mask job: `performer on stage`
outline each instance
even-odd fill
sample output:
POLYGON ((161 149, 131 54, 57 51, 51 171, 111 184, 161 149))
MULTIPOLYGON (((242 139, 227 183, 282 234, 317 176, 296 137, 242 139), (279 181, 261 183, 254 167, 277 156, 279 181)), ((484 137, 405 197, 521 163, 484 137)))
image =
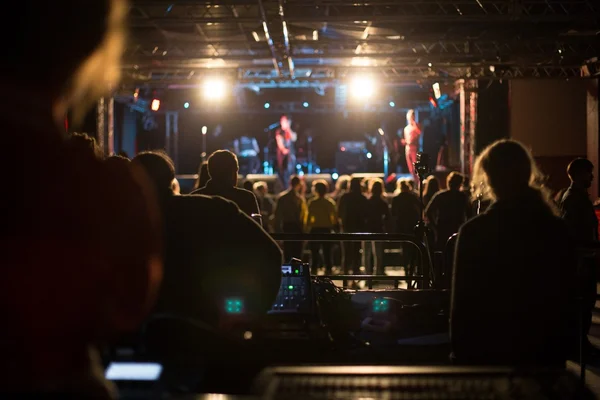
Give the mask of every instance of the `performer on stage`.
POLYGON ((259 157, 260 149, 256 138, 247 136, 242 136, 242 137, 235 139, 233 143, 234 151, 240 163, 240 170, 245 170, 245 174, 254 174, 258 173, 260 166, 260 159, 259 157))
POLYGON ((283 182, 288 182, 290 177, 294 174, 294 169, 296 164, 295 143, 297 140, 297 134, 291 128, 291 119, 284 113, 280 118, 280 128, 276 131, 275 136, 277 147, 277 152, 278 172, 283 182))
POLYGON ((416 182, 418 182, 418 178, 415 173, 414 162, 416 162, 417 156, 419 149, 419 141, 421 133, 421 130, 415 119, 415 111, 411 109, 408 111, 406 116, 407 120, 407 124, 403 131, 404 136, 401 142, 405 147, 406 160, 408 168, 408 172, 413 176, 416 182))

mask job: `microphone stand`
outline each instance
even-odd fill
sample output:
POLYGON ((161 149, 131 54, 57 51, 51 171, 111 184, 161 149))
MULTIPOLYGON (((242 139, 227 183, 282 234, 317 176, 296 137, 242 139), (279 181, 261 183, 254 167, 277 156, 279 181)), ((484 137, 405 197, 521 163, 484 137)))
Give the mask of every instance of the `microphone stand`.
MULTIPOLYGON (((417 239, 421 241, 424 245, 426 253, 421 255, 424 257, 430 257, 430 252, 429 235, 430 231, 425 222, 425 206, 423 198, 424 185, 423 184, 430 172, 429 167, 421 165, 416 161, 413 165, 417 174, 419 182, 420 213, 420 218, 415 227, 415 235, 417 239)), ((430 261, 430 270, 433 266, 430 261)), ((421 260, 422 265, 425 260, 421 260)))
POLYGON ((383 163, 384 181, 386 181, 388 177, 389 171, 389 155, 386 137, 385 137, 383 129, 379 128, 378 131, 381 137, 382 144, 383 148, 383 163))
POLYGON ((308 174, 312 174, 313 167, 312 154, 312 137, 310 134, 307 138, 307 148, 308 168, 308 174))

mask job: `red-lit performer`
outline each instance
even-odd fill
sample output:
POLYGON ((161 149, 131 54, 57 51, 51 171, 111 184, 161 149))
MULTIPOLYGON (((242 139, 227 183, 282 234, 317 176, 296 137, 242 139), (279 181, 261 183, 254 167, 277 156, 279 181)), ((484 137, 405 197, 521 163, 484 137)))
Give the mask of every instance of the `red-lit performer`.
POLYGON ((412 175, 415 182, 418 182, 418 177, 415 173, 414 163, 416 162, 417 156, 419 149, 419 141, 421 133, 421 130, 415 119, 415 111, 411 109, 406 113, 407 123, 404 129, 404 136, 401 142, 405 147, 406 160, 408 168, 408 172, 412 175))
POLYGON ((295 146, 294 145, 297 139, 297 134, 291 128, 291 119, 284 113, 280 118, 280 127, 276 132, 275 136, 277 145, 277 158, 279 174, 284 184, 287 184, 292 174, 293 175, 296 164, 295 146))

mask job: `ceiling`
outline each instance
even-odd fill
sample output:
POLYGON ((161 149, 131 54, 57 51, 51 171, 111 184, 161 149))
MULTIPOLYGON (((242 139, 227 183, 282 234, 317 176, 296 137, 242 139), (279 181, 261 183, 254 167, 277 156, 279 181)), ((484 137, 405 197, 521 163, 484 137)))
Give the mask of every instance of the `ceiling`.
POLYGON ((464 78, 507 79, 526 77, 551 78, 567 78, 597 75, 600 52, 600 1, 596 0, 396 0, 349 1, 335 0, 228 0, 207 1, 191 0, 167 1, 133 0, 130 12, 130 39, 125 56, 124 75, 126 86, 146 83, 151 86, 194 87, 206 76, 219 75, 247 84, 333 82, 346 78, 356 72, 368 72, 382 77, 386 82, 399 85, 416 81, 464 78))

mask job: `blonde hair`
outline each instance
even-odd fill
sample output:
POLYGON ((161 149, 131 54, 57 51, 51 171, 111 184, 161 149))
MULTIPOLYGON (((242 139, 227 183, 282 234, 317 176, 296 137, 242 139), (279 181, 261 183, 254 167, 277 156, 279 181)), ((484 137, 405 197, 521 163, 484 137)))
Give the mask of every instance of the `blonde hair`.
POLYGON ((110 0, 110 10, 107 20, 106 30, 103 40, 95 50, 76 70, 66 91, 56 106, 55 113, 63 114, 71 107, 73 123, 77 124, 82 121, 87 111, 98 99, 114 90, 120 79, 121 73, 121 59, 124 48, 126 34, 125 25, 125 20, 127 12, 127 2, 123 0, 110 0))
POLYGON ((530 151, 520 142, 513 140, 499 140, 486 147, 477 158, 474 164, 472 182, 474 188, 473 193, 473 198, 495 201, 500 197, 512 195, 529 190, 537 193, 554 214, 558 213, 551 199, 551 194, 545 185, 545 177, 538 168, 530 151))

